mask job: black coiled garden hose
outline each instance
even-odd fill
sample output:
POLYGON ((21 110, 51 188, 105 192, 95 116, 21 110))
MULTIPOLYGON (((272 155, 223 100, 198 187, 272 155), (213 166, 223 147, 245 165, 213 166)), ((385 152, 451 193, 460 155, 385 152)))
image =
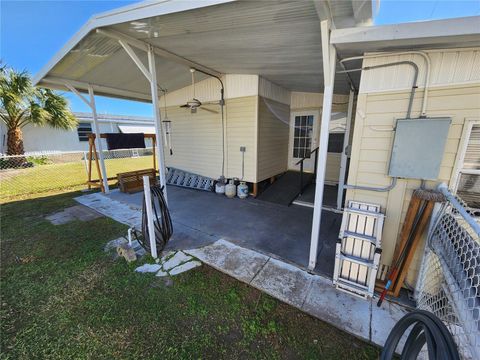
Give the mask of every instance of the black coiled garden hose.
POLYGON ((415 310, 401 318, 391 331, 385 343, 380 359, 385 360, 393 359, 397 346, 407 329, 413 326, 405 342, 401 355, 401 360, 416 360, 419 353, 426 343, 427 347, 429 360, 458 360, 460 359, 456 345, 448 329, 440 319, 430 312, 422 310, 415 310))
MULTIPOLYGON (((155 185, 150 187, 151 195, 151 199, 154 219, 155 239, 158 252, 162 251, 173 234, 173 227, 171 218, 165 198, 163 194, 163 188, 159 185, 155 185)), ((149 239, 147 213, 146 208, 145 197, 143 198, 142 217, 142 232, 143 236, 138 236, 135 231, 135 236, 144 249, 150 252, 150 244, 149 239)))

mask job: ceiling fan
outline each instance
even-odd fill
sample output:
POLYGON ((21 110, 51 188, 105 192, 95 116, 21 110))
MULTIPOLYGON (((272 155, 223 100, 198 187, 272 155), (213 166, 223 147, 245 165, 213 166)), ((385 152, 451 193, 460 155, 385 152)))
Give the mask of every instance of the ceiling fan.
POLYGON ((194 74, 196 70, 192 68, 190 69, 192 81, 192 99, 188 101, 183 105, 179 106, 182 108, 188 108, 192 114, 196 113, 198 108, 202 110, 217 114, 219 112, 205 107, 203 106, 212 104, 219 105, 221 104, 218 102, 213 102, 203 103, 195 97, 195 81, 194 74))

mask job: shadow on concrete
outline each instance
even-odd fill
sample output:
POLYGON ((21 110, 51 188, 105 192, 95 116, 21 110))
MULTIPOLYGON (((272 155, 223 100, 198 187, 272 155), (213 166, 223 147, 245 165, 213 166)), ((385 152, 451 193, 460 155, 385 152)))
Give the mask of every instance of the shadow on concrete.
MULTIPOLYGON (((168 186, 168 196, 169 206, 174 226, 174 234, 167 248, 172 249, 188 249, 202 247, 222 238, 243 247, 249 248, 293 263, 301 267, 306 268, 308 264, 313 209, 299 206, 285 206, 248 198, 243 200, 238 198, 230 199, 224 196, 213 193, 172 186, 168 186)), ((341 214, 323 211, 317 265, 315 272, 332 277, 335 255, 335 245, 341 224, 341 214)), ((131 194, 124 194, 115 189, 107 197, 141 209, 142 193, 131 194)))

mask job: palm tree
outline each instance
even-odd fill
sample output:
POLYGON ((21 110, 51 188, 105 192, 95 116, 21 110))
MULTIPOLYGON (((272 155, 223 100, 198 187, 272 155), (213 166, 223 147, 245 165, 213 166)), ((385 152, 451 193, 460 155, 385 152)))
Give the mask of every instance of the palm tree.
POLYGON ((0 118, 5 124, 8 130, 7 151, 7 155, 24 155, 24 150, 22 128, 28 124, 39 126, 49 126, 60 129, 71 129, 77 127, 77 120, 69 109, 67 100, 61 95, 51 90, 47 89, 35 88, 32 84, 29 73, 25 71, 19 72, 5 66, 0 67, 0 99, 1 103, 0 112, 0 118))

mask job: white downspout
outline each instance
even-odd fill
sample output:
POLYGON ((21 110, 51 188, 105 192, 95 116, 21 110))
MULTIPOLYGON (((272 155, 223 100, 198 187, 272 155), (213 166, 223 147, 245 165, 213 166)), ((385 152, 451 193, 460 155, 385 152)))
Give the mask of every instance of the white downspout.
POLYGON ((322 53, 323 61, 324 85, 324 92, 320 136, 319 143, 317 167, 315 195, 310 249, 308 269, 313 271, 316 265, 318 249, 324 188, 329 132, 329 126, 331 115, 333 97, 336 57, 336 48, 330 44, 330 25, 328 20, 323 20, 321 24, 322 53))
POLYGON ((347 114, 346 125, 341 157, 340 168, 339 180, 337 198, 337 209, 341 211, 343 201, 343 197, 345 181, 347 169, 347 158, 348 158, 346 153, 349 142, 350 132, 351 126, 351 122, 353 114, 354 91, 350 89, 347 114))

